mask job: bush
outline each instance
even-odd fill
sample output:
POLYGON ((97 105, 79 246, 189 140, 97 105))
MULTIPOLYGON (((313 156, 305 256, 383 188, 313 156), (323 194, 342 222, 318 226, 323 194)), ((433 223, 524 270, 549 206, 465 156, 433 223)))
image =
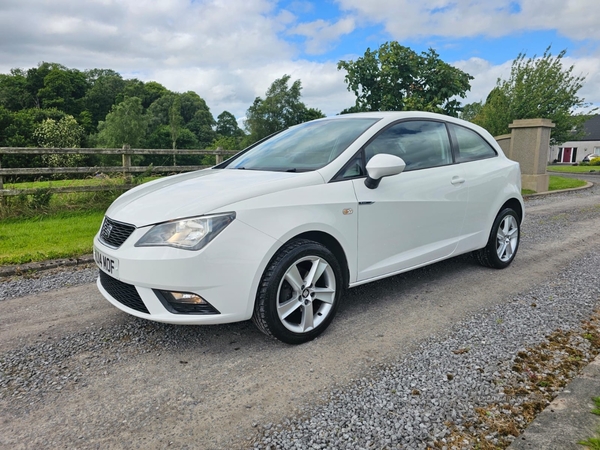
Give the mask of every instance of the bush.
POLYGON ((32 209, 40 209, 47 208, 49 205, 52 197, 52 193, 49 188, 39 188, 41 189, 36 189, 35 193, 31 195, 30 205, 32 209))
POLYGON ((595 158, 591 160, 590 165, 593 166, 600 166, 600 157, 596 158, 595 158))

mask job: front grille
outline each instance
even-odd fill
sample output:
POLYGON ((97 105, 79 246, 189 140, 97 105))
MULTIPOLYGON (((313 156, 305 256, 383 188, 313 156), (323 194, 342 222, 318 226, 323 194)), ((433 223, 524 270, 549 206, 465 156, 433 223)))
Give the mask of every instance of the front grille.
POLYGON ((102 271, 100 271, 100 282, 104 289, 116 300, 125 306, 143 313, 150 314, 134 286, 120 281, 111 277, 102 271))
POLYGON ((115 221, 106 216, 105 217, 100 232, 99 240, 102 242, 113 248, 119 248, 132 233, 135 229, 135 226, 115 221))

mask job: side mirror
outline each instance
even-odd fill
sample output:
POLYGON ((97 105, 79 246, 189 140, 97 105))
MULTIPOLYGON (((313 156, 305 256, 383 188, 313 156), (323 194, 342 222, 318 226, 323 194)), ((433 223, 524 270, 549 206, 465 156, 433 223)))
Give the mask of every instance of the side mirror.
POLYGON ((389 154, 382 153, 373 156, 366 165, 366 170, 368 174, 367 178, 365 180, 365 186, 370 189, 374 189, 377 188, 382 178, 399 174, 405 169, 406 165, 402 158, 389 154))

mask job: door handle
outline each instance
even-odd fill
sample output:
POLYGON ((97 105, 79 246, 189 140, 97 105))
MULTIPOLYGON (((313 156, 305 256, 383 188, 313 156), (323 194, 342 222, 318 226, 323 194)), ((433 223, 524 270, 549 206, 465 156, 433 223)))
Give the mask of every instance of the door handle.
POLYGON ((456 186, 457 185, 463 184, 466 180, 465 179, 461 177, 456 176, 452 178, 451 183, 452 184, 456 186))

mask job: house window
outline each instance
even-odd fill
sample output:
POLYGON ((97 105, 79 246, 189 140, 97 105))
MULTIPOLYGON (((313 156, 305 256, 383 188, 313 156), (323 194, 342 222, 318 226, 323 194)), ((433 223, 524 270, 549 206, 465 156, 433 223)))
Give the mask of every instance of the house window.
POLYGON ((594 147, 594 155, 596 155, 600 156, 600 147, 594 147))

